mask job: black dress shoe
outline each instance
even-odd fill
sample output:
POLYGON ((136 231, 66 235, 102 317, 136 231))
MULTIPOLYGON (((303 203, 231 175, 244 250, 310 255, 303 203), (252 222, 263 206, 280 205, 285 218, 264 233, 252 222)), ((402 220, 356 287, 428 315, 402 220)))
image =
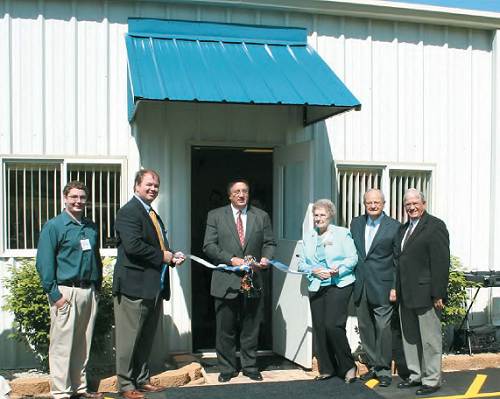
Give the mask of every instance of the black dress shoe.
POLYGON ((243 375, 255 381, 262 381, 263 379, 262 374, 258 371, 247 371, 243 370, 243 375))
POLYGON ((382 387, 388 387, 391 385, 392 381, 392 379, 388 376, 382 376, 378 377, 379 382, 379 386, 382 387))
POLYGON ((232 378, 237 377, 239 373, 235 371, 236 372, 230 373, 220 373, 218 377, 218 381, 221 383, 227 382, 231 380, 232 378))
POLYGON ((399 383, 398 383, 397 387, 401 389, 409 388, 423 385, 420 383, 422 382, 416 381, 406 380, 399 383))
POLYGON ((370 369, 369 371, 360 376, 360 379, 364 381, 368 381, 368 380, 377 378, 376 373, 373 369, 370 369))
POLYGON ((438 386, 433 386, 423 385, 416 391, 416 395, 429 395, 439 390, 441 388, 438 386))
POLYGON ((333 375, 331 374, 321 374, 317 375, 314 379, 315 381, 319 381, 328 379, 333 377, 333 375))

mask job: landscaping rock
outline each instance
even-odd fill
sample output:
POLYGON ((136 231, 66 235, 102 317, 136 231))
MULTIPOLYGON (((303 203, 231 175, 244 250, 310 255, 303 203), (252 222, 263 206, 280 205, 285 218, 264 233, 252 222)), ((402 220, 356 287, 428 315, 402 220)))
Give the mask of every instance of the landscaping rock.
POLYGON ((100 392, 107 392, 114 393, 118 392, 117 376, 112 376, 107 378, 100 380, 97 391, 100 392))
POLYGON ((166 371, 155 376, 151 377, 151 385, 162 385, 168 387, 177 387, 182 386, 186 384, 191 380, 189 375, 189 371, 184 368, 180 368, 182 369, 172 370, 166 371))
POLYGON ((49 377, 33 377, 29 378, 17 378, 11 381, 10 382, 11 392, 11 396, 38 396, 50 393, 50 381, 49 377))

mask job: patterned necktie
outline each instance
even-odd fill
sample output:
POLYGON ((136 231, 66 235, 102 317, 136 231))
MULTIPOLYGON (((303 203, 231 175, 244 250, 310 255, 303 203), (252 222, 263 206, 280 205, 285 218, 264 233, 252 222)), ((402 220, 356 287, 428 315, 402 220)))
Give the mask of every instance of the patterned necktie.
POLYGON ((404 248, 407 242, 413 231, 414 227, 414 223, 412 222, 410 222, 409 226, 405 234, 402 245, 401 249, 405 249, 404 248))
POLYGON ((244 232, 242 219, 241 215, 241 211, 238 211, 237 215, 237 219, 236 224, 238 234, 241 246, 243 247, 245 242, 245 237, 244 232))
MULTIPOLYGON (((160 247, 162 251, 166 251, 166 248, 162 231, 161 232, 161 227, 156 214, 152 208, 149 212, 149 215, 152 221, 154 226, 160 243, 160 247)), ((168 278, 168 266, 165 264, 163 264, 160 277, 160 291, 163 292, 165 288, 165 282, 168 278)))
POLYGON ((159 222, 155 212, 152 208, 149 212, 149 215, 152 221, 154 226, 160 243, 160 247, 162 251, 165 251, 166 249, 163 236, 159 222))

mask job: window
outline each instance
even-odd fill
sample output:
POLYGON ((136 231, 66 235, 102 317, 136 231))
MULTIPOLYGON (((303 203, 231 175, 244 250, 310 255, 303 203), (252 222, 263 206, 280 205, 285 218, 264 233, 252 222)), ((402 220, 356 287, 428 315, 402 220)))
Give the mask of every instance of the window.
POLYGON ((389 203, 389 212, 390 216, 402 222, 406 222, 407 216, 404 210, 403 201, 403 197, 406 190, 413 187, 423 193, 426 199, 428 209, 430 210, 431 204, 431 171, 425 170, 408 170, 392 169, 389 170, 390 190, 388 194, 384 193, 386 196, 386 204, 389 203))
POLYGON ((382 173, 383 169, 379 167, 370 167, 360 168, 345 166, 339 166, 337 174, 338 189, 337 208, 337 216, 338 224, 342 226, 349 226, 351 219, 363 213, 364 208, 362 198, 364 192, 371 188, 381 188, 382 173))
POLYGON ((100 237, 100 248, 115 248, 114 231, 114 222, 120 203, 122 163, 102 163, 98 164, 85 162, 73 163, 69 161, 53 160, 43 161, 4 160, 3 168, 4 194, 4 250, 29 250, 36 249, 40 231, 45 222, 60 213, 63 207, 62 190, 67 181, 80 180, 89 188, 89 199, 85 216, 92 219, 98 226, 100 237))
POLYGON ((336 164, 336 181, 334 185, 336 189, 337 209, 338 207, 337 221, 340 226, 349 227, 351 219, 364 213, 363 194, 370 188, 383 189, 386 201, 385 212, 401 222, 406 222, 406 216, 403 205, 403 198, 405 191, 409 188, 415 188, 424 193, 427 203, 427 209, 431 207, 432 168, 409 168, 396 165, 366 165, 336 164))

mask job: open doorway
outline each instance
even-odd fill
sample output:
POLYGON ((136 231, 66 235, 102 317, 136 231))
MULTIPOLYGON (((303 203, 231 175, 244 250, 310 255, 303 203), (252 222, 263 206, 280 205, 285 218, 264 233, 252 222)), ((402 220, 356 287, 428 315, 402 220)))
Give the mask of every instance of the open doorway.
MULTIPOLYGON (((229 204, 226 188, 228 182, 236 178, 244 178, 249 181, 251 187, 250 196, 250 203, 268 212, 272 221, 273 187, 273 149, 249 148, 212 147, 196 146, 191 148, 191 252, 196 255, 205 258, 202 250, 207 214, 209 210, 229 204)), ((193 263, 191 283, 193 351, 212 351, 215 347, 215 314, 213 300, 210 294, 211 270, 200 265, 193 263)), ((260 329, 259 350, 272 350, 271 287, 271 270, 265 271, 264 304, 265 311, 263 324, 260 329)))

